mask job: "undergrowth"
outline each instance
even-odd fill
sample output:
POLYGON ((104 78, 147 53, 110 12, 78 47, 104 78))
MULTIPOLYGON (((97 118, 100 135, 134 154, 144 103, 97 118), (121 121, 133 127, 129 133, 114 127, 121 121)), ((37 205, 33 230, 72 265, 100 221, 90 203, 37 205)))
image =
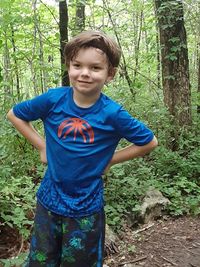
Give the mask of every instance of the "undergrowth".
POLYGON ((162 192, 162 194, 170 200, 171 204, 167 206, 167 211, 170 216, 193 215, 200 215, 200 159, 200 141, 199 136, 194 134, 194 132, 189 131, 179 138, 179 151, 172 151, 163 144, 161 143, 150 155, 117 165, 113 166, 111 171, 106 177, 105 184, 106 210, 107 212, 108 224, 112 225, 117 230, 121 229, 127 214, 133 214, 138 212, 143 198, 148 188, 153 186, 162 192))

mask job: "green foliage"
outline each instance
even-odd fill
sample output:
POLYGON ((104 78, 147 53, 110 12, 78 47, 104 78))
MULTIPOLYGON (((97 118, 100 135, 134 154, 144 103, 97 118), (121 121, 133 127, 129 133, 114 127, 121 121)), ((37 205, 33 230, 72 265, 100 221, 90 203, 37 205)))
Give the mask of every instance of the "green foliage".
MULTIPOLYGON (((156 175, 159 182, 159 187, 162 192, 170 199, 172 203, 169 207, 170 213, 175 215, 190 214, 200 214, 200 208, 199 210, 200 201, 200 183, 199 179, 200 175, 200 167, 199 163, 200 157, 199 148, 200 142, 199 137, 195 135, 191 132, 186 133, 181 136, 180 143, 180 148, 178 152, 173 152, 169 150, 164 147, 160 147, 157 151, 156 156, 154 159, 154 167, 156 171, 156 175)), ((196 126, 196 130, 200 127, 196 126)))
POLYGON ((0 1, 0 11, 2 15, 0 20, 1 24, 1 42, 0 46, 1 62, 4 67, 3 79, 1 84, 2 86, 11 88, 13 86, 15 93, 16 91, 16 82, 17 74, 20 84, 20 95, 24 93, 28 96, 47 90, 48 87, 53 87, 58 84, 58 81, 60 73, 60 64, 59 45, 55 45, 59 39, 58 32, 58 24, 54 19, 56 16, 54 7, 45 8, 43 4, 35 5, 32 1, 26 0, 22 1, 16 0, 15 1, 9 0, 7 1, 0 1), (41 15, 44 11, 45 15, 41 15))
MULTIPOLYGON (((160 146, 152 153, 148 156, 118 165, 114 166, 107 176, 105 193, 107 206, 106 211, 108 219, 108 223, 118 230, 121 228, 124 222, 124 215, 128 213, 137 214, 140 207, 141 201, 144 196, 147 189, 151 186, 153 186, 158 189, 172 202, 168 207, 169 214, 177 216, 178 215, 191 214, 196 215, 200 214, 200 164, 199 166, 200 156, 199 150, 200 142, 199 137, 194 134, 194 128, 193 131, 183 132, 180 141, 180 151, 174 152, 165 147, 162 143, 164 139, 160 138, 160 146)), ((200 129, 196 124, 196 132, 200 129)), ((159 128, 162 128, 161 123, 159 128)))
POLYGON ((2 263, 4 267, 22 266, 22 265, 27 257, 27 253, 22 253, 17 257, 15 257, 11 259, 0 259, 0 263, 2 263))
POLYGON ((141 198, 145 193, 147 189, 151 184, 152 176, 153 175, 150 166, 149 168, 141 158, 136 160, 113 166, 111 172, 107 176, 107 181, 105 189, 105 193, 106 203, 105 209, 108 217, 108 223, 113 226, 118 230, 120 229, 123 223, 123 216, 127 213, 137 213, 139 206, 141 198))
POLYGON ((31 146, 27 142, 24 138, 22 138, 6 120, 5 117, 0 114, 1 121, 0 150, 0 204, 1 208, 0 213, 0 220, 2 224, 6 224, 12 227, 16 227, 22 235, 26 238, 29 236, 29 230, 33 217, 33 211, 35 204, 35 192, 37 188, 37 184, 43 172, 44 168, 39 162, 38 156, 31 146))

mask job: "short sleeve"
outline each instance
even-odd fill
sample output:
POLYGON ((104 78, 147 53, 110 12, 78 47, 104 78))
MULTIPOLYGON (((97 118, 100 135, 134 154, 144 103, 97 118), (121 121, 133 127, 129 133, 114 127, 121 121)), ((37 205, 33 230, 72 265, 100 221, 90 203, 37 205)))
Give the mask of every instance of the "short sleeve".
POLYGON ((27 100, 22 102, 18 104, 13 107, 13 111, 16 117, 26 121, 33 121, 39 119, 40 119, 44 120, 48 113, 49 109, 48 92, 29 100, 27 100))
POLYGON ((126 110, 121 107, 118 111, 116 116, 115 119, 115 126, 117 130, 120 137, 124 138, 130 142, 136 144, 134 145, 142 146, 149 143, 153 139, 154 135, 152 131, 143 123, 131 116, 126 110))

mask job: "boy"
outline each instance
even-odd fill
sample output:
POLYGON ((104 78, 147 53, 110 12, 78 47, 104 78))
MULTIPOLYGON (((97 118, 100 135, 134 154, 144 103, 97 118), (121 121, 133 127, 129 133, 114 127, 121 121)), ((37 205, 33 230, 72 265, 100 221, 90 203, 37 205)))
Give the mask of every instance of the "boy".
POLYGON ((26 266, 46 266, 101 267, 103 263, 104 230, 105 224, 103 205, 103 182, 101 176, 113 165, 148 153, 157 146, 157 141, 152 132, 142 123, 133 118, 120 106, 102 93, 103 86, 114 78, 119 62, 121 53, 117 43, 101 32, 87 31, 81 33, 66 44, 65 51, 65 58, 70 80, 71 87, 64 87, 53 89, 35 98, 16 105, 8 114, 8 118, 20 133, 38 149, 42 162, 47 164, 47 170, 37 193, 37 206, 29 255, 26 266), (46 141, 34 129, 29 122, 38 119, 43 119, 46 141), (114 152, 121 138, 125 138, 133 144, 119 151, 114 152))

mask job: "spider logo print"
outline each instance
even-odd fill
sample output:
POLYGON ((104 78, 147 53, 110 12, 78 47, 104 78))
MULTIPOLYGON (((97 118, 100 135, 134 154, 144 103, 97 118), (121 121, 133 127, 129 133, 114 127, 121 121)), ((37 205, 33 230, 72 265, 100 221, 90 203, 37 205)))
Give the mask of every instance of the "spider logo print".
POLYGON ((86 141, 88 140, 90 144, 94 142, 94 132, 90 124, 84 120, 83 120, 79 118, 69 118, 71 119, 64 120, 60 125, 58 129, 58 137, 64 139, 72 132, 74 133, 73 140, 75 141, 78 134, 82 136, 84 143, 88 142, 86 141), (89 138, 89 141, 88 139, 89 138))

